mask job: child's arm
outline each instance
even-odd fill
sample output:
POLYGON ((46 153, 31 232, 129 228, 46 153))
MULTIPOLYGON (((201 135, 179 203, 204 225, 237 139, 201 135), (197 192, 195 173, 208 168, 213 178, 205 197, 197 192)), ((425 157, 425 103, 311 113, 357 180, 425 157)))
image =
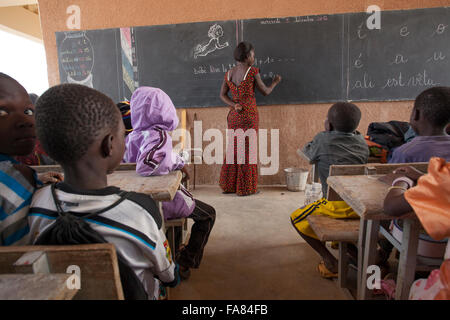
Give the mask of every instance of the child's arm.
POLYGON ((161 131, 160 140, 145 147, 140 154, 136 162, 136 172, 142 176, 161 175, 167 174, 172 171, 179 170, 184 167, 184 160, 172 150, 172 139, 165 131, 161 131))
POLYGON ((396 175, 400 175, 400 177, 404 177, 412 181, 413 186, 409 183, 401 180, 394 180, 391 188, 385 198, 383 206, 386 214, 392 216, 400 216, 409 212, 414 211, 410 205, 406 200, 404 195, 405 191, 417 184, 418 179, 424 174, 412 167, 403 167, 405 168, 400 168, 394 171, 393 177, 396 177, 396 175))
POLYGON ((171 249, 163 231, 160 228, 160 237, 156 244, 155 249, 153 253, 153 272, 156 278, 160 280, 164 286, 173 287, 177 286, 180 281, 179 269, 177 264, 172 260, 172 254, 171 249))
POLYGON ((318 143, 317 139, 317 135, 312 141, 308 143, 302 148, 302 152, 310 161, 311 162, 315 162, 319 160, 320 143, 318 143))

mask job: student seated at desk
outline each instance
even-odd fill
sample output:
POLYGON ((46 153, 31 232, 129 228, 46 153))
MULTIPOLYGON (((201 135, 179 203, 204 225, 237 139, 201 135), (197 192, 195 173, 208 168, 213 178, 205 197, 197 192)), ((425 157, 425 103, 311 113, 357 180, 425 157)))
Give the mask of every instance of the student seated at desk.
POLYGON ((410 118, 410 124, 416 135, 412 140, 395 149, 389 162, 391 163, 428 162, 431 157, 440 157, 450 161, 450 135, 447 134, 446 128, 450 121, 450 87, 433 87, 422 92, 415 100, 413 109, 410 118))
POLYGON ((0 73, 0 195, 0 245, 26 245, 29 232, 27 217, 32 196, 36 189, 41 186, 43 182, 55 182, 63 178, 59 173, 48 173, 37 176, 36 172, 29 167, 16 161, 15 157, 28 155, 34 150, 36 139, 35 128, 34 107, 25 89, 16 80, 5 74, 0 73))
MULTIPOLYGON (((450 87, 434 87, 421 92, 415 100, 413 109, 410 118, 410 125, 416 135, 412 140, 395 149, 389 163, 428 162, 431 157, 440 157, 450 162, 450 137, 445 130, 450 121, 450 87)), ((393 245, 386 239, 379 240, 379 253, 382 258, 381 264, 386 263, 393 249, 393 245)), ((381 225, 387 230, 390 222, 382 220, 381 225)))
POLYGON ((303 147, 302 152, 312 161, 317 162, 319 176, 322 186, 323 194, 325 198, 327 194, 327 185, 326 180, 328 177, 330 165, 357 164, 363 164, 367 163, 369 155, 369 150, 364 138, 356 129, 359 124, 361 117, 361 111, 357 106, 351 103, 343 102, 331 105, 324 123, 325 130, 317 134, 314 139, 303 147))
MULTIPOLYGON (((393 182, 384 202, 384 210, 386 214, 394 216, 399 216, 414 210, 423 227, 430 236, 436 240, 440 240, 450 237, 450 164, 441 158, 432 158, 429 163, 428 169, 428 173, 424 175, 412 167, 400 168, 393 172, 399 176, 393 182)), ((411 287, 410 295, 410 299, 437 299, 450 300, 450 245, 448 244, 445 259, 439 270, 432 271, 428 279, 417 280, 411 287)))
MULTIPOLYGON (((184 160, 172 150, 172 140, 168 132, 176 129, 179 122, 175 108, 169 96, 159 88, 141 87, 134 92, 130 101, 131 111, 131 120, 132 132, 126 137, 126 145, 125 162, 136 162, 136 172, 141 176, 163 175, 175 170, 181 170, 189 177, 184 165, 184 160)), ((190 268, 198 268, 202 260, 204 249, 215 221, 215 208, 193 197, 181 184, 172 201, 162 203, 163 213, 166 220, 188 217, 194 220, 188 244, 178 251, 176 259, 180 266, 180 274, 183 280, 190 276, 190 268)))
MULTIPOLYGON (((326 197, 328 187, 326 182, 329 172, 330 165, 349 164, 366 164, 369 156, 369 150, 363 136, 355 130, 360 122, 361 114, 360 110, 355 104, 343 102, 332 105, 328 112, 325 122, 325 131, 321 132, 314 137, 313 141, 309 142, 302 150, 305 155, 312 161, 318 161, 318 169, 324 197, 326 197)), ((297 210, 291 214, 291 221, 294 227, 303 239, 320 255, 323 260, 319 264, 318 269, 321 276, 325 278, 333 278, 338 276, 338 260, 329 252, 324 243, 318 240, 314 232, 311 228, 306 218, 311 214, 325 215, 334 218, 360 218, 344 201, 328 201, 324 198, 297 210)), ((354 251, 352 256, 356 256, 355 247, 348 247, 354 251)))
POLYGON ((45 151, 62 166, 66 181, 39 189, 33 197, 29 216, 31 243, 42 245, 84 244, 109 242, 115 245, 125 299, 158 299, 164 290, 159 285, 174 287, 179 283, 178 267, 171 259, 170 249, 162 227, 162 220, 156 203, 147 195, 123 191, 116 187, 107 187, 107 174, 112 173, 122 160, 125 146, 125 130, 120 113, 113 101, 105 95, 91 88, 76 84, 64 84, 50 88, 39 99, 36 108, 37 133, 45 151))

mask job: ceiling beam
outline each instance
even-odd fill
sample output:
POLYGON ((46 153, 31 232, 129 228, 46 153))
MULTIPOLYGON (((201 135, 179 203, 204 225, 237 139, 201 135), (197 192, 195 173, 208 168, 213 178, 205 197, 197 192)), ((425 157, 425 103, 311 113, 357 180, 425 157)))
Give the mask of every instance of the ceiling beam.
POLYGON ((1 28, 7 31, 15 33, 41 43, 42 43, 42 35, 39 16, 28 10, 22 7, 0 7, 0 28, 1 28))
POLYGON ((3 0, 1 1, 0 2, 0 7, 21 6, 26 5, 28 5, 37 4, 37 0, 3 0))

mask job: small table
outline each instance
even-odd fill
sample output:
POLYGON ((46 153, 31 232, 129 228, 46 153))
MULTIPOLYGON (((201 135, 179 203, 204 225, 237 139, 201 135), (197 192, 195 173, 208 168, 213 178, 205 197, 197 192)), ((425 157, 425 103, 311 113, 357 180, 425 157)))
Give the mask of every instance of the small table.
MULTIPOLYGON (((358 282, 357 299, 366 299, 371 295, 371 291, 367 287, 367 272, 362 272, 375 263, 377 249, 378 233, 381 230, 388 240, 392 243, 393 236, 389 237, 390 233, 380 226, 380 220, 391 220, 395 218, 384 214, 383 207, 384 200, 389 188, 388 185, 378 180, 381 175, 359 175, 355 176, 330 176, 327 180, 329 187, 357 213, 361 217, 358 242, 358 282)), ((403 219, 403 236, 401 244, 397 243, 395 245, 400 251, 399 267, 398 271, 396 291, 395 299, 407 299, 409 294, 409 290, 414 279, 416 267, 420 224, 413 212, 394 219, 403 219)))
POLYGON ((41 274, 0 274, 0 300, 71 300, 78 291, 78 289, 69 289, 66 282, 71 276, 71 274, 41 274))

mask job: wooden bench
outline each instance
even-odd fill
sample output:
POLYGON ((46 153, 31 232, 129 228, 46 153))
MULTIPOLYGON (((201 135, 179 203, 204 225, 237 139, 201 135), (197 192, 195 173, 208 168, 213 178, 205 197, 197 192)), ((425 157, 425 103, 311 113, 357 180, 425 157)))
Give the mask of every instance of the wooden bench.
POLYGON ((335 241, 339 242, 339 255, 338 259, 339 273, 338 279, 339 285, 342 289, 347 289, 348 261, 347 253, 348 251, 348 243, 356 243, 358 240, 360 220, 358 219, 335 219, 326 216, 310 215, 307 219, 311 227, 316 234, 319 240, 324 242, 329 241, 335 241))
MULTIPOLYGON (((56 299, 66 299, 93 300, 124 300, 115 248, 112 243, 105 244, 98 244, 63 246, 8 246, 0 247, 0 291, 11 298, 24 299, 45 299, 46 297, 56 299), (78 289, 69 286, 65 281, 75 275, 69 266, 78 266, 80 271, 80 288, 78 289), (15 296, 8 294, 8 290, 15 292, 15 296), (56 289, 60 290, 51 293, 47 291, 56 289), (30 254, 40 252, 41 254, 30 254), (35 262, 32 256, 36 257, 35 262)), ((1 294, 0 298, 8 298, 1 294)))

